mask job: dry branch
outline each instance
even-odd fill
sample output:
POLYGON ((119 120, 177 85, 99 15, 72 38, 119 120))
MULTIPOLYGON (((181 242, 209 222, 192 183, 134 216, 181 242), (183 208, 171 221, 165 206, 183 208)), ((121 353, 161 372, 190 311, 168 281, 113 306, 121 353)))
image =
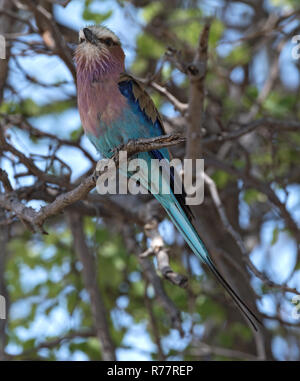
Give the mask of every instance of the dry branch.
MULTIPOLYGON (((96 177, 93 175, 86 177, 78 186, 67 192, 60 195, 51 203, 37 211, 30 207, 26 207, 18 198, 15 192, 12 191, 4 194, 0 194, 0 206, 13 213, 32 230, 43 231, 43 225, 47 218, 51 216, 56 215, 62 211, 68 206, 80 200, 85 199, 88 194, 95 186, 98 173, 96 173, 96 177)), ((179 135, 166 135, 153 138, 134 140, 129 141, 126 145, 122 146, 122 150, 127 151, 128 157, 140 152, 153 150, 174 145, 183 142, 184 138, 179 135)), ((47 175, 35 166, 32 159, 30 159, 10 145, 2 138, 2 150, 8 150, 18 156, 21 162, 32 172, 42 180, 64 185, 66 181, 55 176, 51 175, 47 175)), ((4 182, 7 187, 7 176, 2 170, 0 180, 4 182)), ((118 149, 114 156, 114 161, 118 166, 119 158, 118 149)))
POLYGON ((206 72, 208 53, 208 41, 210 26, 210 22, 207 22, 204 26, 201 34, 199 40, 198 48, 193 63, 188 68, 188 72, 190 80, 190 88, 188 112, 188 126, 186 136, 187 136, 186 151, 186 157, 192 159, 199 158, 200 142, 202 135, 201 131, 203 124, 204 103, 205 95, 205 91, 204 84, 206 72))

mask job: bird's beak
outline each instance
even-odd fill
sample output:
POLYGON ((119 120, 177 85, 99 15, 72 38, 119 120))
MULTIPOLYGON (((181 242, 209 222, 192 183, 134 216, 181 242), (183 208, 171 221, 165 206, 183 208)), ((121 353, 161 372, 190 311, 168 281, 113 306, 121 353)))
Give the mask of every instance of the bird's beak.
POLYGON ((85 37, 88 42, 92 44, 97 45, 97 39, 95 35, 94 35, 90 29, 86 28, 84 28, 83 31, 85 37))

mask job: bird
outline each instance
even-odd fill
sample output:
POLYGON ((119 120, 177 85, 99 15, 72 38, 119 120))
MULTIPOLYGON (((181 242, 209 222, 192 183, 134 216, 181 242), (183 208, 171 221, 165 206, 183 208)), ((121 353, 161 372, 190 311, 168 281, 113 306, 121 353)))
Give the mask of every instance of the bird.
MULTIPOLYGON (((144 87, 139 81, 125 71, 125 54, 122 48, 120 40, 115 33, 105 26, 101 25, 91 25, 79 30, 79 39, 74 56, 76 67, 78 108, 83 128, 87 136, 102 156, 109 159, 114 155, 115 150, 134 139, 158 137, 165 134, 162 118, 144 87)), ((184 193, 178 194, 173 191, 177 175, 171 170, 169 185, 170 190, 167 194, 162 192, 152 192, 154 196, 163 207, 196 256, 206 265, 232 298, 238 308, 253 329, 257 331, 258 318, 224 278, 214 263, 207 249, 195 228, 193 221, 194 217, 190 208, 185 202, 184 193)), ((170 154, 166 148, 136 154, 138 158, 144 160, 150 167, 151 159, 170 161, 170 154)), ((142 185, 150 191, 159 184, 151 184, 149 177, 145 175, 142 185)), ((166 181, 161 173, 156 177, 162 182, 166 181)))

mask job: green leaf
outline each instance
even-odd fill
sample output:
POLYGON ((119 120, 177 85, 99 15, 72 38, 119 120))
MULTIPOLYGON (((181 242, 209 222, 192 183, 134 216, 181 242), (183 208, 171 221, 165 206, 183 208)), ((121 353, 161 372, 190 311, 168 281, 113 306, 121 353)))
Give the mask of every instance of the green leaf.
POLYGON ((227 172, 220 170, 216 170, 218 171, 215 171, 212 177, 216 184, 219 189, 223 189, 227 184, 231 177, 227 172))
POLYGON ((73 141, 77 141, 81 135, 82 133, 82 127, 80 127, 74 130, 70 133, 70 139, 73 141))
POLYGON ((137 37, 137 48, 140 55, 141 56, 145 58, 159 58, 164 54, 165 48, 163 44, 153 37, 147 34, 144 34, 137 37))
POLYGON ((266 201, 266 196, 260 192, 255 189, 252 188, 250 189, 245 190, 244 195, 244 201, 250 205, 251 204, 255 202, 262 202, 266 201))
POLYGON ((273 229, 273 231, 271 245, 273 246, 278 240, 279 234, 279 230, 277 226, 273 229))
POLYGON ((222 36, 224 31, 224 27, 223 23, 219 20, 215 19, 211 25, 209 37, 209 48, 216 47, 216 46, 222 36))
POLYGON ((144 18, 146 22, 150 22, 163 8, 163 3, 160 1, 152 1, 150 4, 143 8, 143 18, 144 18))
POLYGON ((83 19, 88 21, 92 21, 96 23, 96 24, 100 24, 111 17, 112 13, 112 10, 108 10, 108 11, 103 13, 95 12, 91 11, 90 7, 94 1, 88 0, 85 1, 85 6, 82 15, 83 19))
POLYGON ((71 315, 72 315, 78 303, 78 294, 75 290, 67 294, 67 307, 70 314, 71 315))
POLYGON ((233 66, 242 65, 248 63, 251 58, 251 54, 249 48, 245 45, 240 45, 236 47, 235 47, 227 57, 226 56, 225 62, 233 66))

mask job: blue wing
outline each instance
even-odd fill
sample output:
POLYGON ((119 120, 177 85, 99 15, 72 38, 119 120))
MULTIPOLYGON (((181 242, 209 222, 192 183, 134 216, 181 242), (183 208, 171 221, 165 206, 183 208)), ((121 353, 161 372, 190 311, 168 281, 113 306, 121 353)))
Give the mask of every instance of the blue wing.
POLYGON ((147 135, 142 137, 153 137, 163 135, 165 134, 161 118, 151 98, 135 80, 131 77, 126 75, 126 77, 122 77, 118 84, 121 94, 126 97, 128 101, 132 111, 137 115, 144 120, 148 127, 148 131, 147 135))
MULTIPOLYGON (((147 124, 148 128, 147 134, 143 130, 143 135, 138 137, 141 138, 155 137, 165 134, 162 121, 160 116, 151 98, 137 81, 127 74, 122 74, 118 85, 121 92, 127 99, 133 112, 138 115, 147 124)), ((193 216, 191 209, 185 204, 185 198, 186 194, 182 187, 182 194, 173 194, 190 220, 193 216)), ((152 158, 160 160, 165 159, 170 160, 170 156, 169 152, 165 147, 164 149, 149 151, 149 154, 152 158)), ((170 186, 173 193, 174 191, 175 175, 173 166, 170 170, 170 186)))

